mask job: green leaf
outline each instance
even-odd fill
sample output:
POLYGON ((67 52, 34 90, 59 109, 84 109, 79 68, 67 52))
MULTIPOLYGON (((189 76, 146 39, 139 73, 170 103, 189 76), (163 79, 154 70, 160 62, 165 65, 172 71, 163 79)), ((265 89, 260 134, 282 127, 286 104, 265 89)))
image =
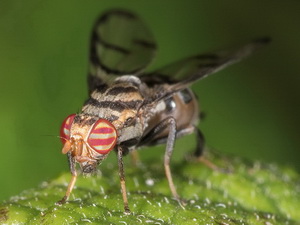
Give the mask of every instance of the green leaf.
POLYGON ((65 173, 54 180, 42 183, 40 187, 24 191, 20 194, 1 204, 0 209, 0 222, 4 224, 164 224, 168 225, 175 224, 260 224, 264 225, 275 224, 300 224, 300 195, 299 174, 292 168, 258 162, 251 162, 239 158, 222 156, 211 154, 206 157, 221 168, 231 169, 229 173, 214 171, 198 162, 185 161, 172 164, 172 168, 174 179, 178 192, 188 202, 185 207, 180 206, 176 200, 172 199, 162 164, 158 162, 148 162, 138 167, 125 165, 126 181, 128 192, 129 203, 132 213, 128 215, 123 214, 123 202, 121 198, 117 164, 105 163, 101 167, 101 174, 85 178, 80 176, 68 202, 60 207, 54 203, 61 199, 66 191, 66 187, 71 177, 69 173, 65 173))

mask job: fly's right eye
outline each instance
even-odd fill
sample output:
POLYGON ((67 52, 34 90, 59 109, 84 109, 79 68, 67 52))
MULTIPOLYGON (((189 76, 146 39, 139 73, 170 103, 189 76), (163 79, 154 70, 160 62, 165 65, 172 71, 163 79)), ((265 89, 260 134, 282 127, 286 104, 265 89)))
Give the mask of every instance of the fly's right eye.
POLYGON ((94 150, 100 154, 106 154, 112 150, 116 144, 118 136, 115 127, 108 121, 104 119, 99 119, 93 126, 90 132, 87 142, 90 147, 94 150))
POLYGON ((70 129, 73 122, 74 118, 76 115, 77 114, 72 114, 68 116, 63 122, 60 129, 60 135, 62 143, 65 144, 66 141, 70 139, 70 129))

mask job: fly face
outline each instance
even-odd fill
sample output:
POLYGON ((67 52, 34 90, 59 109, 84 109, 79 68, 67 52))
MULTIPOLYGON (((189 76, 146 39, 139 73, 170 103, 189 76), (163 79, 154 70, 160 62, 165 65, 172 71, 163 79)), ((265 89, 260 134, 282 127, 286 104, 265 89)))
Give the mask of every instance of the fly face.
POLYGON ((145 68, 152 60, 156 51, 156 45, 155 40, 145 24, 133 13, 122 10, 112 10, 107 12, 97 20, 92 31, 90 47, 88 81, 88 85, 90 97, 85 103, 79 115, 72 114, 63 122, 60 135, 64 145, 62 151, 68 158, 72 177, 65 196, 57 203, 62 204, 68 199, 76 181, 77 173, 75 164, 79 163, 83 173, 89 173, 95 170, 97 165, 105 158, 113 148, 117 152, 120 180, 125 212, 130 212, 127 198, 123 162, 123 156, 138 147, 153 144, 166 143, 164 162, 165 173, 173 196, 176 200, 180 199, 173 182, 170 166, 170 161, 176 138, 195 132, 197 137, 196 156, 201 156, 204 140, 203 136, 197 126, 199 111, 197 99, 189 88, 193 83, 206 77, 246 57, 270 41, 266 38, 258 39, 235 50, 201 54, 181 60, 150 73, 144 73, 145 68))
POLYGON ((71 114, 73 115, 68 116, 62 124, 61 131, 61 139, 64 145, 62 151, 63 155, 69 153, 69 154, 75 162, 80 164, 81 170, 85 173, 90 173, 94 171, 96 167, 102 160, 106 158, 108 153, 113 149, 117 141, 117 132, 114 126, 108 121, 104 119, 96 119, 88 116, 71 114))

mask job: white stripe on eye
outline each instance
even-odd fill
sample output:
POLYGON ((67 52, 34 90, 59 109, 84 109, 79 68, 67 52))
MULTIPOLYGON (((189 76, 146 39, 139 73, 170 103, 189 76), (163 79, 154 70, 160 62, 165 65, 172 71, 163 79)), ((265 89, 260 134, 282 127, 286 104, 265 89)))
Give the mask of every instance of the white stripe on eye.
POLYGON ((70 133, 69 129, 65 128, 64 129, 64 134, 67 136, 71 135, 70 134, 70 133))
POLYGON ((113 137, 116 137, 116 134, 114 133, 105 134, 91 133, 89 137, 89 139, 105 139, 113 137))
POLYGON ((108 145, 104 145, 106 146, 102 145, 94 146, 92 147, 99 151, 104 150, 110 149, 112 145, 112 144, 108 145))

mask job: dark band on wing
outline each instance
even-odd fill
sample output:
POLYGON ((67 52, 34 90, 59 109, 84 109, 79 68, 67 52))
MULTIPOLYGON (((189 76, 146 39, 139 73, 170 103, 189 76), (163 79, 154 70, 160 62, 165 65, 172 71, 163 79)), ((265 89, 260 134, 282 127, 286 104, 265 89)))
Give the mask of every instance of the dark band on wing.
POLYGON ((99 101, 95 99, 91 98, 86 101, 85 105, 90 105, 101 108, 109 108, 115 111, 121 112, 126 109, 136 109, 142 102, 142 100, 135 100, 126 102, 116 101, 99 101))
POLYGON ((139 45, 145 48, 154 49, 156 49, 156 44, 154 43, 149 42, 144 40, 138 39, 137 39, 133 41, 135 45, 136 44, 139 45))
MULTIPOLYGON (((135 74, 145 67, 143 66, 130 71, 123 71, 115 69, 110 68, 103 64, 103 63, 98 56, 97 51, 97 49, 95 45, 98 44, 95 42, 91 42, 90 53, 90 61, 93 65, 97 67, 98 66, 108 74, 122 75, 131 74, 135 74)), ((113 50, 116 50, 123 53, 129 54, 130 52, 124 49, 120 48, 117 47, 119 46, 115 46, 114 48, 113 46, 113 50)))
POLYGON ((123 54, 130 54, 130 51, 126 49, 116 45, 114 45, 110 43, 105 42, 101 37, 100 34, 98 34, 97 35, 96 30, 92 33, 91 40, 92 46, 90 47, 95 48, 96 48, 96 44, 98 43, 111 50, 113 50, 123 54))
POLYGON ((218 66, 219 64, 215 62, 210 62, 212 63, 202 63, 198 64, 198 68, 205 68, 205 67, 209 68, 213 68, 218 66))
POLYGON ((123 17, 123 19, 126 19, 133 20, 138 18, 133 14, 126 11, 120 10, 113 10, 111 11, 106 13, 102 16, 99 18, 94 27, 93 32, 91 37, 90 56, 90 60, 93 65, 98 66, 102 69, 107 73, 110 74, 121 75, 131 73, 135 73, 141 69, 139 68, 132 71, 123 71, 107 67, 101 60, 98 55, 97 50, 97 44, 99 44, 106 48, 110 50, 119 52, 119 53, 127 55, 131 53, 131 51, 120 46, 105 42, 97 32, 97 27, 98 27, 107 22, 108 19, 112 16, 116 16, 123 17))
POLYGON ((220 55, 215 54, 211 53, 213 54, 203 54, 194 56, 191 58, 200 59, 202 60, 203 59, 208 59, 215 60, 221 57, 218 56, 220 55))
POLYGON ((137 74, 147 66, 153 57, 154 52, 156 48, 155 41, 145 25, 139 18, 139 17, 132 13, 121 9, 111 10, 105 13, 97 20, 93 28, 90 45, 90 53, 89 57, 92 69, 90 73, 95 73, 94 70, 98 68, 102 72, 92 75, 99 76, 101 80, 104 80, 106 76, 111 75, 119 76, 124 75, 130 75, 137 74), (124 35, 124 40, 121 38, 117 39, 113 38, 117 35, 124 35), (112 59, 108 59, 106 53, 112 53, 113 57, 112 59), (133 32, 122 32, 122 30, 127 29, 127 28, 133 32), (111 29, 118 29, 115 34, 111 29))
MULTIPOLYGON (((111 74, 122 75, 128 73, 128 72, 116 70, 117 69, 112 69, 104 65, 98 56, 97 49, 97 43, 98 43, 111 50, 117 51, 123 54, 130 54, 130 51, 127 50, 118 46, 106 43, 103 41, 101 41, 101 38, 95 33, 97 32, 93 32, 92 37, 92 39, 90 49, 90 61, 94 66, 98 66, 106 72, 106 73, 111 74)), ((133 73, 136 71, 129 71, 133 73)))
POLYGON ((130 74, 134 74, 141 70, 143 68, 138 68, 131 71, 123 71, 115 69, 110 68, 103 64, 102 62, 97 55, 96 48, 92 47, 91 46, 90 55, 90 62, 95 66, 99 66, 104 72, 108 74, 123 75, 130 74))
POLYGON ((97 20, 96 25, 97 26, 102 23, 108 22, 107 21, 107 20, 110 16, 115 15, 121 17, 123 17, 125 19, 136 19, 137 17, 133 14, 127 11, 119 10, 113 10, 108 12, 107 12, 97 20))

